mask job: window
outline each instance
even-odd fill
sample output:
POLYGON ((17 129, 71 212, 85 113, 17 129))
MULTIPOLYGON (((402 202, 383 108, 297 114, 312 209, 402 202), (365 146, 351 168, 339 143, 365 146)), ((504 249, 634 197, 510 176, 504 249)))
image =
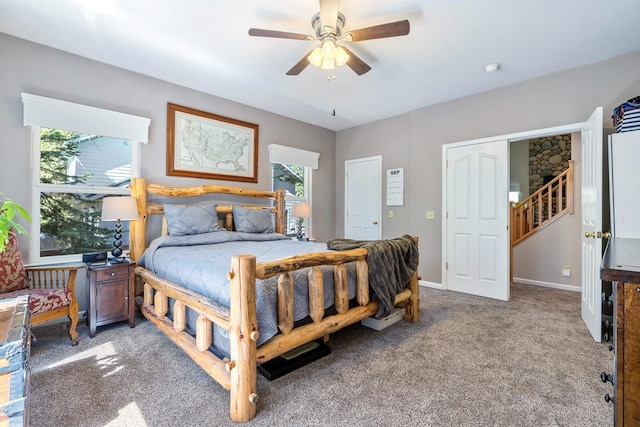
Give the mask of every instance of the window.
MULTIPOLYGON (((294 203, 308 202, 312 206, 311 182, 312 170, 318 168, 319 153, 273 144, 269 144, 270 161, 272 166, 272 187, 273 191, 281 188, 285 190, 285 234, 295 236, 297 232, 297 220, 292 213, 294 203)), ((303 224, 303 234, 312 238, 312 218, 308 217, 303 224)))
MULTIPOLYGON (((309 202, 309 190, 311 182, 311 168, 302 166, 277 163, 272 163, 272 190, 285 189, 285 234, 291 236, 295 236, 297 232, 297 220, 292 213, 294 203, 309 202)), ((303 225, 303 234, 308 237, 311 236, 311 217, 309 217, 303 225)))
MULTIPOLYGON (((112 247, 115 222, 101 222, 102 200, 105 196, 120 195, 130 195, 129 185, 132 177, 139 176, 139 141, 146 142, 147 138, 149 119, 99 109, 36 96, 23 93, 25 125, 30 125, 32 130, 32 221, 31 232, 32 240, 29 256, 29 262, 60 262, 81 260, 81 253, 96 251, 109 251, 112 247)), ((123 243, 128 244, 128 221, 124 221, 123 243)))
MULTIPOLYGON (((39 236, 39 239, 33 239, 33 252, 41 260, 96 251, 106 251, 112 249, 114 222, 101 222, 102 198, 109 195, 130 195, 129 186, 132 176, 131 160, 133 144, 128 140, 86 134, 58 129, 39 128, 39 138, 34 128, 34 157, 34 175, 38 176, 34 190, 33 206, 40 206, 39 211, 34 213, 33 237, 39 236)), ((123 243, 128 244, 128 221, 124 221, 123 243)))

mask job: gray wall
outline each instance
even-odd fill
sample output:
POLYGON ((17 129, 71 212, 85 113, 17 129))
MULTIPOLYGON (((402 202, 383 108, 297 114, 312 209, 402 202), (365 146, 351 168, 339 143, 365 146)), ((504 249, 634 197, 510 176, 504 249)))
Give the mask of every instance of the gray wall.
POLYGON ((510 184, 519 184, 520 188, 520 202, 529 196, 529 140, 522 140, 510 143, 510 184))
MULTIPOLYGON (((238 186, 271 190, 267 145, 273 143, 319 152, 319 169, 314 171, 313 182, 314 209, 313 214, 314 235, 320 242, 334 236, 335 132, 175 85, 5 35, 0 33, 0 136, 0 157, 2 164, 0 168, 0 190, 31 211, 37 208, 30 206, 30 128, 22 125, 22 105, 20 94, 24 92, 151 118, 150 143, 141 147, 141 175, 151 182, 181 186, 209 183, 235 185, 239 183, 165 176, 167 101, 241 120, 259 124, 259 168, 257 184, 242 183, 238 186)), ((23 238, 19 244, 28 258, 28 240, 23 238)), ((83 297, 83 282, 79 294, 83 297)), ((85 306, 84 301, 80 300, 82 310, 85 306)))
MULTIPOLYGON (((640 93, 640 51, 629 55, 478 94, 420 109, 392 118, 338 132, 336 139, 336 174, 344 177, 344 160, 379 154, 383 154, 383 169, 390 167, 405 167, 405 204, 401 217, 383 218, 383 237, 390 237, 405 233, 417 234, 420 240, 420 274, 424 280, 441 284, 441 240, 442 169, 441 164, 443 144, 501 135, 581 122, 585 121, 597 106, 604 106, 604 127, 612 127, 610 116, 615 106, 640 93), (425 220, 426 210, 436 210, 437 221, 425 220)), ((336 183, 336 234, 343 233, 344 183, 338 179, 336 183)))

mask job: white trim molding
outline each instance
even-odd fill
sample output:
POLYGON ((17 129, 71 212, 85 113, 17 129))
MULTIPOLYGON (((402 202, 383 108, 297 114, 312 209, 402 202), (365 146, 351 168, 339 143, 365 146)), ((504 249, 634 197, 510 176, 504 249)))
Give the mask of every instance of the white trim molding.
POLYGON ((582 290, 580 286, 568 285, 541 281, 525 279, 521 278, 516 278, 514 277, 512 282, 517 283, 525 284, 558 289, 579 292, 582 290))
POLYGON ((144 143, 148 142, 150 119, 119 112, 92 107, 26 93, 22 92, 21 96, 23 104, 23 125, 28 126, 48 127, 118 138, 144 143))
POLYGON ((320 154, 315 152, 300 149, 276 144, 268 144, 269 154, 269 159, 270 163, 277 163, 286 164, 309 167, 313 169, 318 169, 318 161, 320 154))
POLYGON ((439 283, 431 282, 423 280, 421 280, 418 282, 419 286, 421 286, 436 289, 440 290, 444 290, 444 289, 443 285, 439 283))

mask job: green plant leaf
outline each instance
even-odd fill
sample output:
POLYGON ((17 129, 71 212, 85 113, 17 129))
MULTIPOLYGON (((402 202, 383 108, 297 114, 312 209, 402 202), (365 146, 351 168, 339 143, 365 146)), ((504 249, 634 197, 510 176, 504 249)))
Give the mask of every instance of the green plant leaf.
MULTIPOLYGON (((8 242, 11 229, 15 230, 15 233, 24 234, 30 237, 25 229, 14 219, 17 215, 21 216, 31 222, 31 218, 28 212, 20 205, 9 198, 5 198, 0 207, 0 252, 4 251, 8 242)), ((0 197, 2 197, 4 193, 0 193, 0 197)))

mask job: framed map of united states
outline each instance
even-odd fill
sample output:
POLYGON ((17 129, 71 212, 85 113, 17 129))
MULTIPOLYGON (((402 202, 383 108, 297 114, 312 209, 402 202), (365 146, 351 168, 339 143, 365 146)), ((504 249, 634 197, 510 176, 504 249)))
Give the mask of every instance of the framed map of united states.
POLYGON ((258 125, 174 104, 168 102, 167 133, 167 175, 257 183, 258 141, 258 125))

